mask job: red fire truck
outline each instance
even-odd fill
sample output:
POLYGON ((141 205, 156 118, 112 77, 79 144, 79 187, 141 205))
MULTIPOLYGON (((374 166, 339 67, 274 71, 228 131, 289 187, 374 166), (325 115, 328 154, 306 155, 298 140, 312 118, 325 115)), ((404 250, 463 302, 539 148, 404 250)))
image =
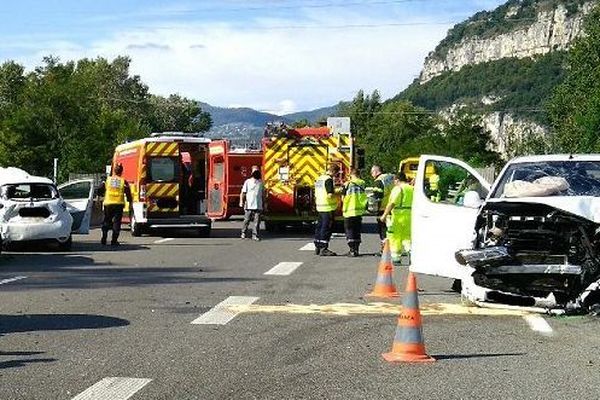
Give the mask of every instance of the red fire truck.
POLYGON ((355 139, 350 130, 350 118, 329 118, 325 127, 292 129, 284 125, 268 125, 262 142, 263 156, 263 178, 266 194, 266 208, 264 218, 267 231, 275 230, 286 225, 313 222, 316 218, 314 195, 314 185, 317 178, 324 173, 329 165, 336 164, 340 167, 340 174, 334 178, 336 185, 342 185, 347 178, 351 167, 364 168, 364 151, 355 146, 355 139))

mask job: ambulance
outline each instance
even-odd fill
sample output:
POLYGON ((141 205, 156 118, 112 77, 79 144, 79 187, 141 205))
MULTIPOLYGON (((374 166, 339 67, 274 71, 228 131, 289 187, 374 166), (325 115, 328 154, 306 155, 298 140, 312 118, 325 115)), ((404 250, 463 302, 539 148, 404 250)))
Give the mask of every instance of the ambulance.
POLYGON ((209 173, 207 207, 209 217, 214 220, 223 220, 235 215, 243 215, 244 211, 239 205, 241 191, 244 181, 250 177, 253 167, 260 169, 262 162, 262 150, 243 147, 234 147, 229 140, 217 140, 210 143, 209 148, 209 173))
POLYGON ((120 145, 115 150, 112 162, 112 168, 119 164, 123 165, 123 178, 129 183, 132 194, 132 203, 125 206, 124 221, 130 223, 132 236, 138 236, 156 229, 192 229, 202 236, 209 236, 211 228, 211 220, 207 214, 208 157, 210 139, 176 132, 154 133, 150 137, 120 145))

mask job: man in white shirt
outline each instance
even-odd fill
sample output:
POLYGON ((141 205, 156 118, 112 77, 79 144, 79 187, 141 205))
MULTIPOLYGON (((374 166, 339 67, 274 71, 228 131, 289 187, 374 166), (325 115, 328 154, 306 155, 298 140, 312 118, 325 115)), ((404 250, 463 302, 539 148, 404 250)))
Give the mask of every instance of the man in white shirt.
POLYGON ((241 238, 246 239, 246 233, 251 220, 253 221, 252 232, 252 239, 256 241, 260 241, 259 232, 261 219, 261 215, 263 208, 263 198, 264 188, 261 179, 261 174, 259 170, 253 170, 251 177, 246 180, 243 185, 240 197, 240 207, 244 208, 245 212, 243 225, 241 233, 241 238))

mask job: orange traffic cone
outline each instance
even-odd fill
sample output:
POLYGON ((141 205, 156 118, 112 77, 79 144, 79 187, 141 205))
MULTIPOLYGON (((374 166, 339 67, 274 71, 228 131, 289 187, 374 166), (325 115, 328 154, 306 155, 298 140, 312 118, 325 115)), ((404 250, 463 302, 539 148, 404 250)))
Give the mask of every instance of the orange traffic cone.
POLYGON ((400 296, 393 281, 392 275, 394 270, 392 262, 391 252, 388 240, 385 240, 376 280, 375 285, 372 292, 364 295, 370 297, 389 298, 400 296))
POLYGON ((422 321, 419 306, 416 278, 414 274, 410 271, 405 293, 403 297, 403 309, 398 319, 397 328, 391 352, 382 354, 383 358, 389 362, 432 362, 436 360, 426 354, 423 340, 422 327, 422 321))

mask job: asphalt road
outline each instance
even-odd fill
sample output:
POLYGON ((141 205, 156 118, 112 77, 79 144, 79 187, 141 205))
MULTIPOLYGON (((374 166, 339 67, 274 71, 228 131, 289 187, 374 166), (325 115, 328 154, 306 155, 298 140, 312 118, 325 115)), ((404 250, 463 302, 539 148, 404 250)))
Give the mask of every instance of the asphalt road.
MULTIPOLYGON (((424 332, 427 351, 439 360, 435 364, 387 364, 380 355, 390 350, 395 332, 399 299, 384 304, 370 303, 362 296, 372 288, 379 259, 375 256, 319 258, 310 251, 298 250, 311 241, 310 233, 295 232, 266 236, 260 243, 238 239, 240 221, 217 222, 211 238, 196 238, 187 235, 133 238, 124 231, 120 249, 99 246, 97 232, 76 238, 71 253, 56 253, 51 251, 3 253, 0 257, 0 399, 363 399, 483 399, 597 399, 600 392, 600 320, 592 317, 544 317, 552 332, 543 333, 532 329, 523 316, 500 312, 495 315, 470 315, 459 296, 449 290, 451 281, 419 275, 420 300, 424 316, 424 332), (251 304, 232 306, 219 313, 212 308, 232 296, 242 296, 251 304), (284 264, 290 275, 264 275, 282 261, 303 264, 284 264), (225 325, 210 324, 216 314, 225 325), (104 388, 104 394, 88 395, 97 388, 104 388)), ((375 252, 378 243, 374 234, 365 235, 364 252, 375 252)), ((394 279, 401 290, 405 286, 406 270, 397 267, 394 279)), ((343 238, 335 238, 332 247, 337 252, 346 252, 343 238)))

